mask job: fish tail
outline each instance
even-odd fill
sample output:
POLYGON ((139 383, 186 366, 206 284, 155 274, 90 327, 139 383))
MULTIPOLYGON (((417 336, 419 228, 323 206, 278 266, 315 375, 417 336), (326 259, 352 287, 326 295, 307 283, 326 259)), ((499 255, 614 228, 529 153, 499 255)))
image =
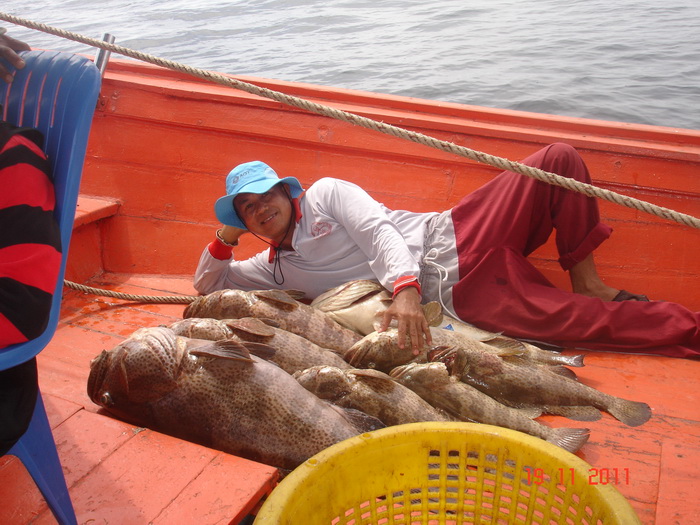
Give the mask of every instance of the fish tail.
POLYGON ((621 399, 618 399, 609 407, 608 412, 621 422, 629 426, 634 427, 641 425, 649 420, 651 416, 651 409, 648 404, 642 402, 638 402, 621 399))
POLYGON ((551 366, 567 366, 579 368, 584 366, 584 354, 572 355, 563 355, 555 351, 550 351, 538 349, 538 353, 533 356, 534 360, 543 364, 547 364, 551 366))
POLYGON ((546 441, 548 441, 570 452, 575 453, 587 442, 590 436, 590 430, 585 428, 561 428, 553 430, 553 431, 546 441))
POLYGON ((559 355, 557 360, 560 364, 568 366, 577 367, 584 367, 584 360, 585 354, 579 354, 577 355, 570 356, 564 355, 559 355))

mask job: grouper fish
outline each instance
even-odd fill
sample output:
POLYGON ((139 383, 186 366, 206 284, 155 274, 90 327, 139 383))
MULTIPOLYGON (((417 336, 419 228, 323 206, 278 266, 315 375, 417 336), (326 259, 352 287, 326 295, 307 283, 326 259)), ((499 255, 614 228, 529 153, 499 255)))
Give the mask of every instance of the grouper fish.
POLYGON ((549 365, 556 367, 566 366, 583 367, 583 355, 564 355, 557 351, 543 349, 529 343, 498 334, 476 337, 463 330, 457 330, 431 329, 434 345, 446 346, 479 348, 519 364, 549 365))
POLYGON ((202 318, 229 319, 233 318, 252 317, 275 320, 283 329, 304 337, 318 345, 341 354, 361 338, 358 334, 340 325, 320 310, 300 302, 284 291, 274 290, 245 291, 232 289, 217 291, 195 299, 184 311, 183 318, 197 317, 202 318))
MULTIPOLYGON (((517 407, 530 406, 550 407, 591 407, 608 412, 626 425, 637 426, 646 422, 651 417, 651 409, 646 403, 627 400, 606 394, 575 380, 555 374, 542 367, 525 367, 514 365, 492 354, 477 351, 467 347, 435 349, 429 352, 429 360, 446 363, 449 373, 504 404, 517 407)), ((560 408, 555 408, 555 413, 561 413, 560 408)))
POLYGON ((328 349, 319 346, 305 338, 277 327, 275 321, 248 317, 239 319, 187 318, 169 326, 176 334, 192 338, 212 340, 235 340, 243 343, 250 352, 255 354, 259 343, 263 347, 266 358, 290 374, 317 365, 329 365, 344 369, 352 367, 342 357, 328 349))
MULTIPOLYGON (((430 331, 437 340, 436 344, 444 345, 448 344, 457 345, 461 341, 475 341, 487 345, 486 349, 494 348, 496 352, 502 354, 506 352, 523 357, 520 363, 535 363, 559 366, 569 366, 578 367, 583 366, 583 355, 567 356, 555 351, 542 349, 532 344, 478 328, 468 323, 444 314, 439 303, 431 302, 422 306, 429 325, 436 328, 430 331)), ((312 301, 311 306, 323 311, 340 324, 364 336, 368 335, 375 331, 379 317, 392 303, 391 294, 379 282, 368 280, 354 280, 329 290, 312 301)))
MULTIPOLYGON (((320 295, 311 302, 311 306, 324 312, 341 325, 363 336, 374 332, 381 316, 392 303, 392 294, 379 283, 371 280, 354 280, 329 290, 320 295)), ((436 302, 431 302, 422 306, 429 326, 437 326, 442 320, 441 306, 436 302)))
POLYGON ((518 410, 504 405, 478 390, 450 375, 444 363, 438 362, 429 363, 411 363, 397 367, 389 374, 400 383, 411 389, 432 405, 462 420, 494 425, 512 429, 538 437, 572 452, 576 452, 588 439, 591 432, 587 429, 565 428, 554 429, 532 420, 518 410))
MULTIPOLYGON (((427 346, 416 355, 408 342, 403 349, 398 346, 398 333, 396 329, 391 328, 384 332, 374 332, 364 337, 345 352, 344 356, 346 361, 358 368, 374 368, 388 373, 393 367, 411 362, 427 361, 427 352, 431 349, 427 346)), ((580 356, 566 356, 540 349, 524 348, 517 340, 511 345, 493 346, 477 340, 472 339, 462 334, 439 328, 430 327, 433 346, 442 347, 467 347, 507 359, 512 359, 515 363, 525 365, 541 365, 554 367, 557 371, 566 364, 573 366, 582 366, 580 356)))
POLYGON ((316 453, 339 441, 383 426, 379 421, 360 412, 340 409, 310 393, 290 375, 277 366, 247 352, 243 344, 232 341, 208 341, 191 339, 175 335, 168 327, 138 329, 132 336, 109 351, 104 351, 92 361, 87 390, 92 401, 127 421, 204 445, 284 469, 292 469, 316 453))
POLYGON ((319 397, 339 406, 356 409, 379 419, 387 426, 416 422, 435 421, 452 421, 457 420, 429 404, 414 392, 395 381, 388 375, 376 370, 342 369, 331 366, 316 366, 293 374, 299 383, 319 397))

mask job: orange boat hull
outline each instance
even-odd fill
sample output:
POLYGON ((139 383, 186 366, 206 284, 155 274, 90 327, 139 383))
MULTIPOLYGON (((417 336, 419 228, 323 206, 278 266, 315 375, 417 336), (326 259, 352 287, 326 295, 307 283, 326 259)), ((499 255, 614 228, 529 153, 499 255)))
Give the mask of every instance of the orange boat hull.
MULTIPOLYGON (((120 202, 119 212, 105 224, 98 271, 121 273, 192 274, 204 246, 211 240, 217 224, 212 203, 222 194, 224 176, 235 164, 256 159, 264 160, 282 174, 297 176, 305 186, 326 175, 356 182, 388 207, 427 211, 449 209, 464 195, 491 179, 499 170, 449 153, 283 105, 276 102, 158 68, 126 61, 113 61, 105 79, 91 136, 82 187, 83 194, 106 197, 120 202)), ((506 111, 250 78, 244 80, 512 160, 519 160, 550 142, 564 141, 578 148, 588 165, 595 185, 700 218, 700 132, 506 111)), ((695 290, 700 270, 700 230, 604 201, 600 202, 603 219, 614 228, 614 236, 595 253, 601 273, 614 285, 700 310, 700 295, 695 290)), ((555 284, 568 287, 567 279, 558 268, 554 249, 550 244, 533 255, 536 263, 555 284)), ((75 248, 74 267, 86 257, 75 248)))

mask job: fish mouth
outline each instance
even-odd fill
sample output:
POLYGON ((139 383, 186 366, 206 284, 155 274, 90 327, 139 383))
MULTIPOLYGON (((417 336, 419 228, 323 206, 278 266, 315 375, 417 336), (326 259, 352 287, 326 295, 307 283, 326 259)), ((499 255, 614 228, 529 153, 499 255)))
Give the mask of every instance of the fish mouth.
POLYGON ((344 354, 344 360, 353 366, 356 366, 366 354, 367 353, 366 349, 360 346, 352 345, 344 354))
POLYGON ((399 379, 405 376, 416 365, 412 364, 405 364, 407 365, 402 365, 395 367, 389 372, 389 376, 395 379, 399 379))
POLYGON ((431 362, 436 362, 443 363, 447 369, 450 374, 451 374, 456 362, 457 357, 457 353, 452 349, 439 348, 435 348, 428 351, 428 360, 431 362))
POLYGON ((99 392, 109 368, 110 361, 109 354, 105 349, 100 354, 91 361, 90 366, 90 372, 87 384, 87 393, 90 399, 96 404, 101 405, 99 392))
POLYGON ((429 361, 443 361, 443 359, 449 358, 453 353, 450 349, 446 349, 443 347, 435 347, 430 349, 429 349, 427 353, 429 361))
POLYGON ((305 377, 316 380, 321 376, 328 373, 328 371, 332 368, 327 365, 319 365, 311 367, 296 372, 292 375, 296 378, 305 377))

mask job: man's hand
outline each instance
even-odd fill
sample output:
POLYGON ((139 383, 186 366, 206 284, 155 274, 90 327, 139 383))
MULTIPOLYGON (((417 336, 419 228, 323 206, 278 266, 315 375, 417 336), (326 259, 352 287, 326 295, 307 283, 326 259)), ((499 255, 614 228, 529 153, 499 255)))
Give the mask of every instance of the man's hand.
MULTIPOLYGON (((26 51, 30 50, 30 46, 23 42, 7 36, 5 28, 0 28, 0 56, 17 68, 20 69, 26 64, 17 53, 21 51, 26 51)), ((13 77, 9 72, 2 62, 0 62, 0 76, 6 83, 12 83, 13 77)))
POLYGON ((221 237, 227 242, 231 244, 236 244, 240 236, 248 232, 248 230, 242 229, 235 227, 227 225, 223 225, 221 229, 221 237))
POLYGON ((431 345, 432 343, 430 328, 424 314, 421 304, 421 298, 417 290, 412 287, 408 287, 397 293, 391 305, 384 313, 382 318, 382 322, 378 331, 383 332, 388 328, 392 320, 396 319, 398 323, 398 343, 400 348, 404 348, 406 337, 408 334, 414 354, 418 355, 425 344, 431 345))

